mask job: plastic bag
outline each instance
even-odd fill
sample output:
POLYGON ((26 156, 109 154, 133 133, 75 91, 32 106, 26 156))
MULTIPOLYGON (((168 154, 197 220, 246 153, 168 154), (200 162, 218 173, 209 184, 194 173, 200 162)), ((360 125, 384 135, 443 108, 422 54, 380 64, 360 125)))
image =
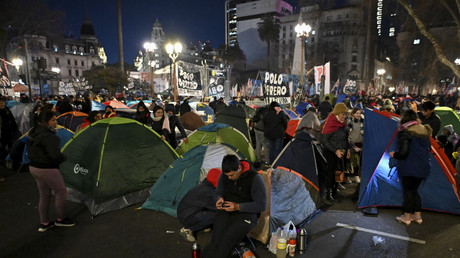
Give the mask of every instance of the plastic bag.
POLYGON ((284 228, 287 234, 285 234, 289 237, 287 238, 296 238, 297 233, 296 232, 296 227, 292 221, 289 221, 285 226, 284 224, 284 228))

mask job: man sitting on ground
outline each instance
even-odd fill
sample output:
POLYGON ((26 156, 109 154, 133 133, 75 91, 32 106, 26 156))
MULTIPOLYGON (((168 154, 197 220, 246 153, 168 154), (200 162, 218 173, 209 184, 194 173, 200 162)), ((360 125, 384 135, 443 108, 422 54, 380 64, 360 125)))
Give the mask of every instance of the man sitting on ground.
POLYGON ((206 180, 204 180, 199 184, 187 192, 180 202, 177 209, 177 216, 180 222, 184 227, 180 229, 180 233, 188 242, 195 242, 195 236, 197 232, 207 228, 210 228, 213 224, 216 216, 217 210, 213 196, 218 182, 219 177, 221 174, 221 170, 214 168, 208 172, 206 180))

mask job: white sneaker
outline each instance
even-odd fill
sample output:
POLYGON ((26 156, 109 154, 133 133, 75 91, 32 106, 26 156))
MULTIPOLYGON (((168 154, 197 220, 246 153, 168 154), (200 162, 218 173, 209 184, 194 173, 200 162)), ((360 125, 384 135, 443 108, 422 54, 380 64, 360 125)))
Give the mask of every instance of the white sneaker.
POLYGON ((359 176, 355 176, 353 180, 354 183, 361 183, 360 177, 359 176))
POLYGON ((191 242, 195 242, 196 240, 194 236, 192 231, 189 229, 181 228, 179 234, 184 237, 186 241, 191 242))

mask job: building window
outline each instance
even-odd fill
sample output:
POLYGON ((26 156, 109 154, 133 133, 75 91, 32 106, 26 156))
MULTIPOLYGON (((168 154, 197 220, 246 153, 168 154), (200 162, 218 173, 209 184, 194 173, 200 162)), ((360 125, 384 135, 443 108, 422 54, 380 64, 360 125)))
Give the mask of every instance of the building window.
POLYGON ((58 52, 58 47, 55 43, 53 46, 53 48, 54 52, 58 52))
POLYGON ((84 61, 81 61, 81 65, 84 66, 84 61))
POLYGON ((68 59, 67 62, 68 65, 72 64, 71 63, 70 59, 68 59))
POLYGON ((77 54, 77 47, 76 46, 72 46, 72 52, 73 54, 77 54))
POLYGON ((75 76, 78 77, 79 77, 79 70, 75 70, 75 76))
POLYGON ((80 55, 83 55, 84 53, 84 48, 83 47, 79 47, 79 51, 80 55))
POLYGON ((55 58, 55 63, 58 64, 59 64, 59 58, 55 58))
POLYGON ((353 71, 357 71, 357 65, 353 64, 352 66, 351 64, 351 70, 353 71))
POLYGON ((91 46, 89 51, 91 55, 92 54, 95 54, 94 48, 91 46))
POLYGON ((69 71, 69 76, 72 76, 71 70, 69 68, 68 73, 69 71))
POLYGON ((352 62, 357 62, 357 56, 353 55, 352 58, 352 62))
POLYGON ((342 15, 340 14, 337 15, 337 20, 341 20, 342 19, 342 15))
POLYGON ((66 53, 70 53, 70 46, 69 45, 65 45, 65 51, 66 53))
POLYGON ((74 65, 77 66, 78 64, 77 60, 74 60, 74 65))
POLYGON ((95 62, 93 60, 92 62, 92 66, 95 66, 95 62))

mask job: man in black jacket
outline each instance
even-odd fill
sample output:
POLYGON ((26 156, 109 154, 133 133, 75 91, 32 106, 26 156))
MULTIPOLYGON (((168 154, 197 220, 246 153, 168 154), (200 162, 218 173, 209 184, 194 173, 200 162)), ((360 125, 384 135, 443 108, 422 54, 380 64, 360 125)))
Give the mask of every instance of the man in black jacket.
POLYGON ((209 171, 206 179, 186 193, 180 202, 177 209, 177 216, 180 222, 184 227, 180 230, 180 234, 189 242, 195 242, 195 236, 196 232, 207 228, 213 225, 216 216, 217 210, 213 196, 217 185, 218 180, 221 174, 221 170, 214 168, 209 171))
POLYGON ((272 102, 269 106, 268 111, 264 113, 264 119, 263 117, 264 127, 264 136, 267 140, 269 144, 269 161, 271 165, 282 150, 283 146, 283 141, 288 124, 288 118, 281 109, 280 105, 276 102, 272 102))
POLYGON ((265 186, 262 177, 254 170, 249 162, 245 161, 240 161, 236 155, 227 155, 223 158, 222 165, 222 169, 223 173, 219 179, 215 195, 217 199, 216 206, 218 210, 216 220, 214 224, 212 239, 210 245, 204 250, 203 257, 227 257, 233 246, 237 245, 257 224, 260 213, 266 209, 266 204, 267 200, 265 186))
POLYGON ((329 114, 333 109, 331 103, 328 101, 330 100, 329 96, 325 96, 324 101, 320 103, 320 104, 318 108, 319 116, 321 120, 325 120, 328 116, 329 114))
POLYGON ((439 131, 441 127, 441 120, 439 116, 434 112, 435 106, 435 104, 431 101, 425 101, 422 105, 422 110, 418 115, 422 122, 422 124, 427 124, 431 126, 432 130, 432 137, 435 138, 439 131))

